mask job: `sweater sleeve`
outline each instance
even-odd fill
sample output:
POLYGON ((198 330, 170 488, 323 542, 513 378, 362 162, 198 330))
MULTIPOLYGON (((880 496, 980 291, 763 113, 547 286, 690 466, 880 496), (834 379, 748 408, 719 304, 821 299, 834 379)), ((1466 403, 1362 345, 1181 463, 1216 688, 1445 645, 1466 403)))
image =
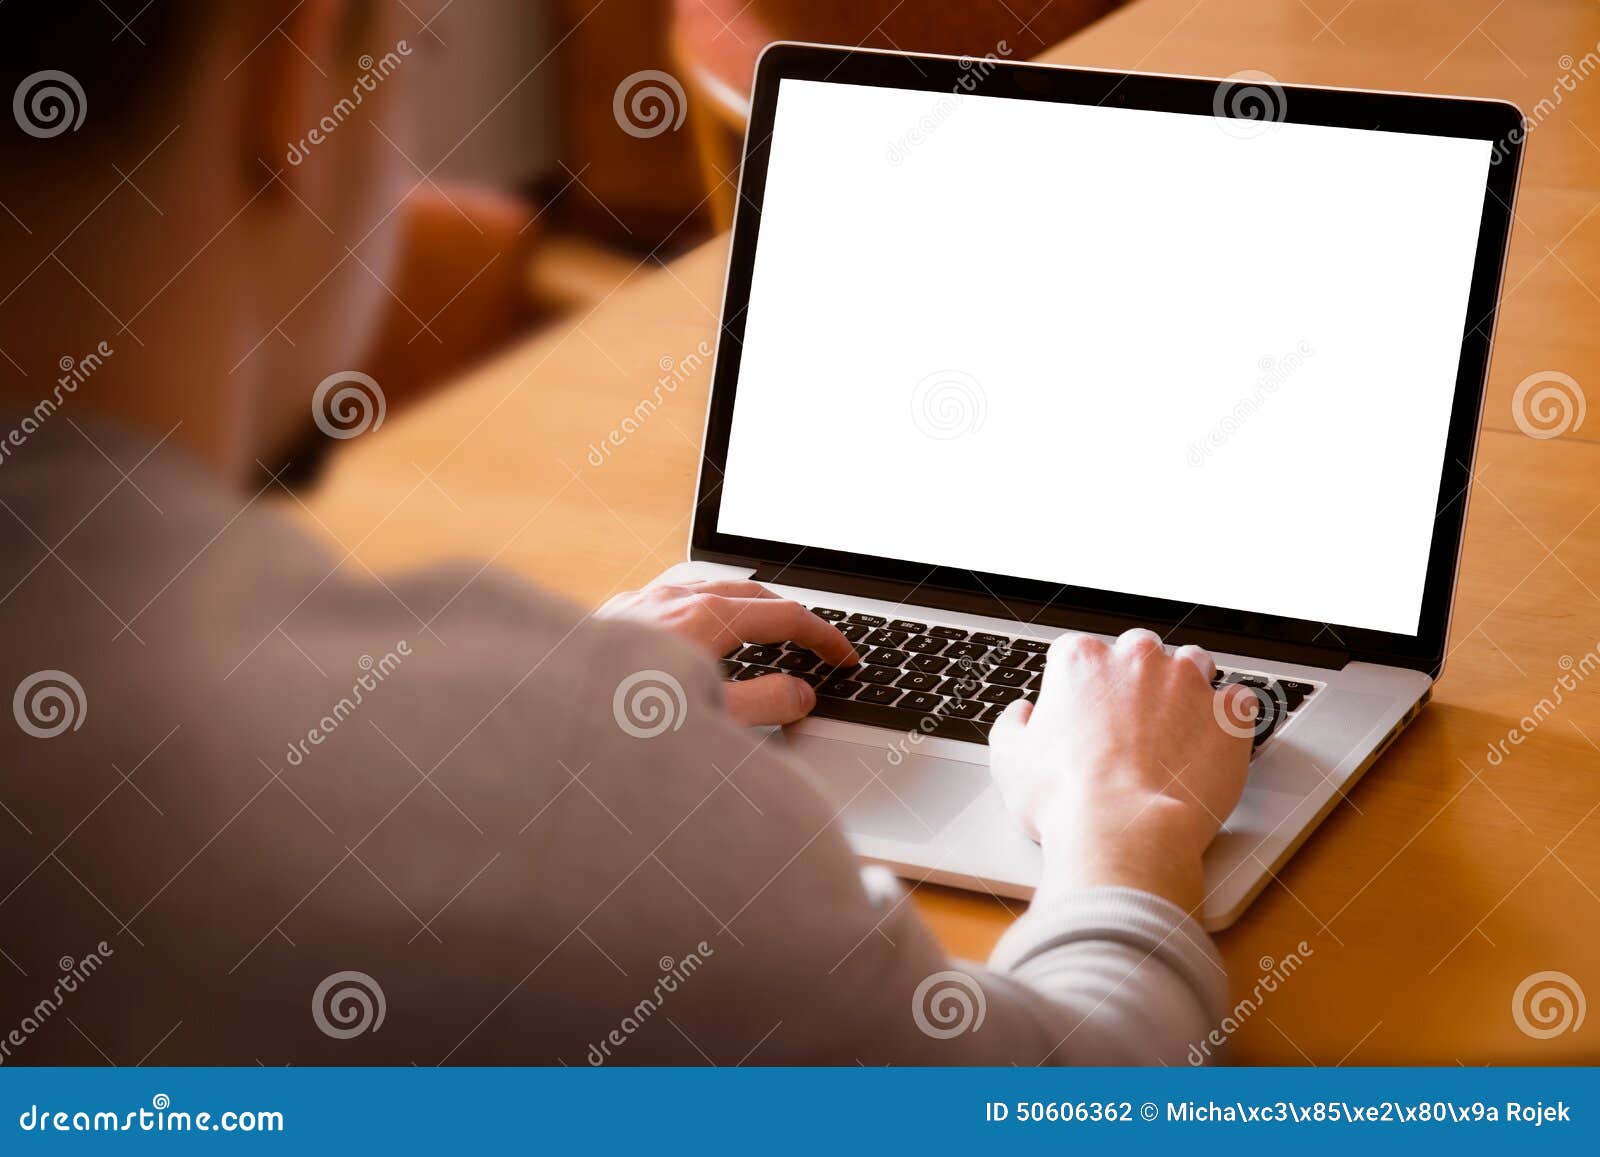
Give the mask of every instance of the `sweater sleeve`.
POLYGON ((1185 1063, 1207 1055, 1198 1045, 1224 1014, 1227 994, 1226 972, 1209 937, 1193 920, 1169 901, 1129 888, 1100 888, 1077 892, 1030 909, 998 943, 989 961, 992 970, 1019 980, 1077 1022, 1070 1035, 1078 1040, 1072 1053, 1107 1063, 1185 1063))

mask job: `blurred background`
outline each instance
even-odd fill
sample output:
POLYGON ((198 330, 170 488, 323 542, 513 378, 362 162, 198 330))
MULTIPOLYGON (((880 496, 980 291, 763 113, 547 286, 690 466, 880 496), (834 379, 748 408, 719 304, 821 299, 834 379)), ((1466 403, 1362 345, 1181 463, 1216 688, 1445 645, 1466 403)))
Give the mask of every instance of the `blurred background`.
POLYGON ((402 396, 491 353, 509 338, 598 303, 627 280, 684 252, 730 224, 751 77, 761 48, 772 40, 793 39, 955 54, 997 50, 1013 59, 1027 59, 1119 6, 1116 0, 575 0, 410 0, 418 17, 425 119, 416 167, 434 175, 408 219, 407 263, 395 288, 401 302, 373 357, 372 372, 402 396), (413 342, 416 317, 436 317, 437 342, 413 342), (684 115, 666 122, 651 89, 684 115), (617 101, 641 101, 620 114, 617 101))

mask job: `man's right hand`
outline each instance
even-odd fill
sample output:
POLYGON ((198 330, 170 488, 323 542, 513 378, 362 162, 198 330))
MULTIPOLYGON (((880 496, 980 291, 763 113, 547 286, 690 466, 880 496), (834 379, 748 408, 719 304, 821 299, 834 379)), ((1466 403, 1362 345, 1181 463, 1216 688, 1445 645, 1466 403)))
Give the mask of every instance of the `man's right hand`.
POLYGON ((1019 699, 996 722, 990 738, 992 773, 1014 817, 1042 845, 1046 865, 1039 896, 1080 887, 1123 885, 1160 895, 1189 911, 1198 911, 1204 898, 1201 856, 1242 794, 1250 757, 1251 739, 1219 724, 1219 718, 1249 719, 1255 702, 1251 691, 1239 686, 1210 687, 1216 666, 1206 652, 1190 645, 1167 655, 1154 632, 1134 629, 1110 646, 1088 635, 1063 636, 1052 645, 1037 707, 1019 699))

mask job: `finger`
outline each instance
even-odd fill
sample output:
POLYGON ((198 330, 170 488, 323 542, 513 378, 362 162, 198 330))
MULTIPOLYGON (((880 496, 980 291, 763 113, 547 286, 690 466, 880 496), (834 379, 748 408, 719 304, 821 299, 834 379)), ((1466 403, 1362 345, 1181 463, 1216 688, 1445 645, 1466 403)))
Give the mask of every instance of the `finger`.
POLYGON ((794 642, 814 652, 831 664, 844 665, 859 662, 854 646, 833 625, 813 614, 799 603, 782 599, 731 599, 720 596, 711 596, 717 601, 713 609, 720 617, 726 637, 718 639, 723 651, 740 642, 794 642))
POLYGON ((1059 695, 1070 694, 1086 670, 1098 667, 1110 652, 1110 648, 1101 640, 1092 635, 1068 633, 1060 636, 1050 644, 1040 694, 1040 703, 1047 705, 1059 695))
POLYGON ((1144 628, 1134 628, 1123 633, 1116 641, 1114 648, 1118 653, 1128 657, 1136 657, 1163 650, 1162 639, 1154 632, 1144 628))
POLYGON ((726 684, 728 710, 737 722, 746 726, 781 725, 800 719, 810 712, 816 702, 815 691, 804 681, 788 674, 770 674, 755 679, 726 684))
POLYGON ((1190 644, 1178 648, 1174 653, 1174 658, 1190 662, 1197 667, 1204 678, 1208 683, 1216 676, 1216 664, 1209 652, 1198 646, 1190 644))
POLYGON ((1003 745, 1020 736, 1033 712, 1033 705, 1028 699, 1019 699, 1014 701, 1005 708, 992 726, 990 737, 991 747, 997 744, 1003 745))
POLYGON ((1255 692, 1247 686, 1233 684, 1225 685, 1217 691, 1213 699, 1213 713, 1216 722, 1224 732, 1238 739, 1253 739, 1260 720, 1261 701, 1255 692))
POLYGON ((1259 715, 1261 707, 1261 700, 1254 689, 1241 684, 1230 684, 1221 689, 1229 706, 1238 708, 1241 713, 1253 717, 1259 715))
POLYGON ((705 593, 722 595, 735 598, 753 598, 778 599, 782 597, 760 583, 748 580, 696 580, 685 584, 686 588, 695 593, 705 593))

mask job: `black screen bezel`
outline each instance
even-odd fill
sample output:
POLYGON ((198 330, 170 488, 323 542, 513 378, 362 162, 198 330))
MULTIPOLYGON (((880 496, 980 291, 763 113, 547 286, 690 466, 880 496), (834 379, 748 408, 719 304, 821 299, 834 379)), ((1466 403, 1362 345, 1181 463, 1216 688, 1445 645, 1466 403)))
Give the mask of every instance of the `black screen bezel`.
MULTIPOLYGON (((1469 487, 1521 158, 1522 114, 1507 102, 1285 85, 1277 85, 1286 122, 1486 140, 1496 150, 1489 168, 1417 636, 1412 636, 897 560, 722 533, 716 529, 736 391, 779 83, 788 78, 938 92, 952 91, 975 71, 967 59, 783 43, 769 46, 758 65, 747 133, 691 540, 691 559, 866 577, 927 603, 938 590, 958 592, 965 606, 1070 628, 1079 616, 1185 627, 1186 631, 1325 650, 1342 661, 1363 660, 1439 673, 1442 666, 1469 487)), ((1219 80, 1015 63, 985 59, 981 95, 1215 116, 1219 80)), ((971 254, 961 257, 968 274, 976 267, 971 254)), ((1248 567, 1248 549, 1241 549, 1241 567, 1248 567)))

